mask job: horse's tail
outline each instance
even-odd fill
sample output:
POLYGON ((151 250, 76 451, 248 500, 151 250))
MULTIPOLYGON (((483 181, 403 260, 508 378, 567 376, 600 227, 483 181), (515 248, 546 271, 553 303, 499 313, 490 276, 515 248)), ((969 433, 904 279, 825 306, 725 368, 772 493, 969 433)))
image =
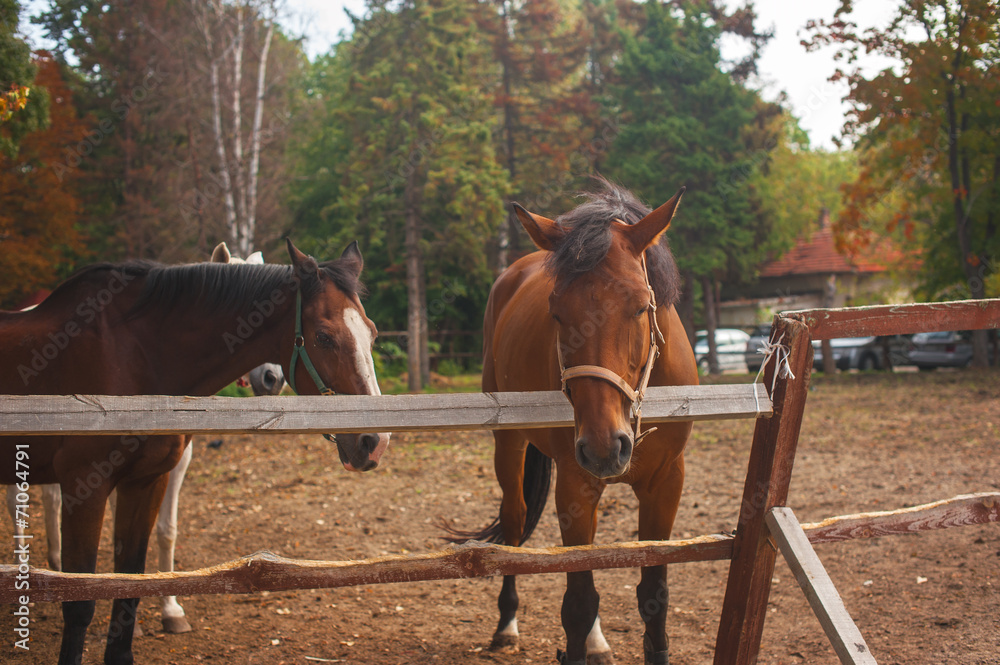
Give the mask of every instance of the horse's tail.
MULTIPOLYGON (((526 452, 522 489, 526 507, 526 515, 524 528, 520 541, 521 545, 531 536, 545 508, 551 483, 552 460, 529 442, 526 452)), ((498 516, 485 528, 480 531, 465 531, 457 530, 446 524, 441 526, 450 536, 445 538, 448 542, 459 543, 475 540, 504 545, 504 538, 498 516)))

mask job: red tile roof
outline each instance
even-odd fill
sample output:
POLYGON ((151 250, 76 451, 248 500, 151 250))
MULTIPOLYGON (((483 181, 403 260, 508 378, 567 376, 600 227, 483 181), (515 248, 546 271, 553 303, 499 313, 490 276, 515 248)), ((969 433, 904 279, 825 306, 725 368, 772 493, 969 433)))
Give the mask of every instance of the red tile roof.
POLYGON ((825 228, 814 232, 809 238, 800 239, 794 248, 780 258, 765 264, 760 273, 760 278, 775 277, 785 277, 797 275, 843 273, 872 273, 885 271, 887 266, 873 259, 881 252, 873 251, 866 252, 867 256, 847 257, 837 252, 831 229, 825 228))

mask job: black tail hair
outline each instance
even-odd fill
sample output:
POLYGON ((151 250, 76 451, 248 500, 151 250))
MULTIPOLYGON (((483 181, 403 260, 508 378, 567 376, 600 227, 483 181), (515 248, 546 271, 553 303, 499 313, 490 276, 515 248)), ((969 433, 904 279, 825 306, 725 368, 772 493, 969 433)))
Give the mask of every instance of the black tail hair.
MULTIPOLYGON (((551 481, 552 459, 540 452, 536 447, 529 443, 526 451, 523 482, 522 487, 527 510, 524 528, 520 541, 523 545, 533 533, 547 502, 551 481)), ((486 528, 479 531, 465 531, 457 530, 445 524, 441 527, 451 536, 443 538, 448 542, 461 543, 473 540, 499 544, 504 544, 504 539, 498 515, 486 528)))

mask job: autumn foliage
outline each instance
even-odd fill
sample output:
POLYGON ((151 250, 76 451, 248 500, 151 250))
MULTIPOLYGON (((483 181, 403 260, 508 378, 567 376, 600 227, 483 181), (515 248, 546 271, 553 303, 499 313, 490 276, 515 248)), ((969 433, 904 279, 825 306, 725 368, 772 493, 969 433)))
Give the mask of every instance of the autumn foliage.
POLYGON ((59 65, 46 53, 38 58, 37 85, 48 89, 51 99, 49 127, 26 134, 21 143, 18 155, 13 158, 0 154, 0 248, 0 261, 5 275, 0 282, 0 305, 10 307, 25 296, 41 288, 54 286, 71 266, 84 247, 84 239, 77 226, 80 212, 80 202, 77 196, 77 173, 72 170, 59 175, 52 167, 61 160, 65 147, 80 142, 87 132, 87 125, 77 115, 72 96, 61 75, 59 65))

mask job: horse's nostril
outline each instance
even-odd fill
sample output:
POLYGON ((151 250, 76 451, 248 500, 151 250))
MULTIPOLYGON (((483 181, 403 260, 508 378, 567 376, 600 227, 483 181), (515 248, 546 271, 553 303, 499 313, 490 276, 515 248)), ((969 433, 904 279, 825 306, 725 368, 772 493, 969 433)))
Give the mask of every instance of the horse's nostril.
POLYGON ((377 448, 379 441, 379 436, 372 434, 365 434, 361 436, 359 443, 359 447, 364 454, 369 455, 377 448))
POLYGON ((588 467, 590 461, 586 451, 587 442, 586 439, 582 438, 577 440, 576 445, 576 458, 581 467, 586 468, 588 467))
POLYGON ((621 464, 627 464, 629 461, 632 453, 633 443, 631 436, 625 433, 623 433, 618 436, 619 448, 619 460, 621 464))

